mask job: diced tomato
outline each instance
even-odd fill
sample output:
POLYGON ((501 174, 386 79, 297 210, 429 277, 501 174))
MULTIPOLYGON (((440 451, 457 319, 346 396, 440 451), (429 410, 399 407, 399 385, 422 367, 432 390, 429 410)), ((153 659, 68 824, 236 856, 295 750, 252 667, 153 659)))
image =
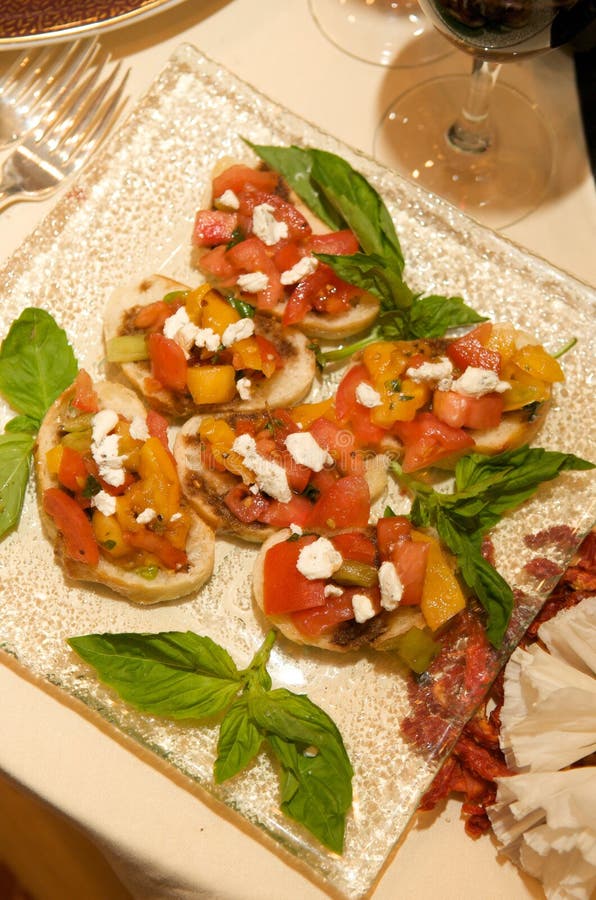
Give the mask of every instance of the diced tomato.
POLYGON ((319 445, 330 453, 339 469, 343 473, 353 475, 361 475, 364 470, 364 462, 361 454, 356 447, 355 437, 350 429, 341 426, 323 416, 317 419, 310 425, 309 430, 319 445))
POLYGON ((256 304, 259 309, 269 309, 275 306, 284 296, 284 291, 277 268, 267 252, 267 247, 259 238, 252 236, 230 248, 227 252, 226 257, 238 273, 251 273, 260 272, 267 276, 268 284, 266 288, 253 295, 256 300, 256 304))
POLYGON ((83 457, 79 452, 65 445, 63 445, 58 474, 58 481, 65 487, 74 493, 80 492, 85 485, 88 474, 88 470, 83 457))
POLYGON ((256 439, 256 449, 258 454, 266 458, 274 461, 283 467, 291 490, 297 493, 302 493, 306 488, 309 482, 311 474, 311 469, 304 465, 297 463, 291 455, 286 449, 280 449, 280 444, 268 435, 264 437, 262 432, 256 439))
POLYGON ((359 244, 357 239, 353 232, 349 229, 322 234, 314 234, 309 237, 305 243, 308 250, 314 253, 324 253, 334 255, 351 255, 357 253, 359 249, 359 244))
POLYGON ((401 606, 417 605, 421 602, 429 549, 430 544, 425 542, 415 542, 411 540, 403 540, 395 545, 391 553, 391 558, 403 587, 403 592, 400 602, 401 606))
POLYGON ((266 377, 270 378, 276 370, 283 367, 283 359, 273 343, 263 336, 255 333, 255 338, 261 358, 262 370, 266 377))
POLYGON ((45 511, 53 520, 64 541, 64 552, 68 558, 81 562, 93 567, 99 563, 99 548, 90 521, 75 500, 59 488, 48 488, 43 495, 43 506, 45 511))
POLYGON ((248 487, 243 484, 239 484, 228 491, 225 496, 224 501, 229 510, 243 523, 252 523, 261 520, 261 516, 264 515, 271 501, 261 493, 254 494, 249 491, 248 487))
POLYGON ((226 244, 231 241, 238 226, 238 215, 234 212, 219 210, 201 210, 196 213, 192 236, 192 243, 198 247, 211 247, 221 244, 226 244))
POLYGON ((275 172, 252 168, 242 164, 235 164, 225 170, 215 177, 212 182, 212 196, 215 201, 229 189, 238 196, 245 186, 249 184, 262 191, 272 192, 276 190, 280 178, 275 172))
POLYGON ((123 532, 123 539, 133 548, 147 552, 156 557, 165 568, 176 571, 186 566, 189 560, 185 551, 175 547, 163 536, 144 528, 134 532, 123 532))
POLYGON ((354 594, 366 594, 371 600, 377 614, 381 608, 378 588, 365 589, 361 588, 343 588, 343 594, 338 597, 332 597, 326 598, 324 606, 291 614, 291 619, 296 628, 304 634, 311 636, 317 636, 329 631, 343 621, 354 620, 353 599, 354 594))
POLYGON ((453 391, 435 391, 433 395, 433 412, 436 417, 450 426, 477 429, 487 429, 496 428, 501 420, 504 402, 502 397, 495 393, 486 395, 478 398, 466 396, 453 391))
POLYGON ((404 446, 405 452, 402 467, 404 472, 409 472, 432 465, 449 456, 459 454, 473 447, 475 442, 470 435, 461 429, 452 427, 442 422, 432 413, 419 413, 413 421, 407 422, 396 422, 392 429, 404 446))
POLYGON ((301 321, 308 312, 313 309, 321 313, 338 314, 350 308, 351 300, 361 293, 359 289, 349 285, 337 276, 327 265, 320 263, 315 271, 300 281, 293 290, 288 299, 282 322, 286 325, 296 324, 301 321))
POLYGON ((365 563, 369 565, 374 565, 376 560, 376 549, 372 540, 361 532, 347 532, 333 536, 331 540, 334 546, 341 554, 344 558, 365 563))
POLYGON ((201 256, 199 260, 199 267, 203 273, 223 287, 230 287, 235 284, 237 276, 236 270, 227 257, 227 248, 224 244, 209 251, 201 256))
POLYGON ((267 551, 264 562, 264 592, 263 603, 265 614, 281 615, 296 611, 322 606, 325 602, 324 589, 326 583, 324 579, 309 580, 299 572, 296 566, 301 549, 316 541, 316 536, 304 536, 294 540, 283 541, 274 545, 267 551))
POLYGON ((273 256, 273 260, 280 273, 290 269, 305 255, 303 250, 296 241, 289 240, 285 242, 280 242, 279 247, 273 256))
POLYGON ((411 525, 408 519, 404 516, 386 516, 379 519, 377 523, 377 541, 379 553, 382 560, 389 560, 393 550, 397 545, 410 538, 411 530, 411 525))
POLYGON ((288 503, 282 503, 279 501, 271 500, 267 508, 260 516, 259 521, 280 528, 287 527, 291 524, 305 526, 310 515, 312 505, 306 497, 295 495, 288 503))
POLYGON ((305 238, 311 234, 311 226, 298 208, 278 195, 259 190, 252 185, 246 185, 239 195, 239 214, 246 216, 252 216, 256 206, 267 205, 273 208, 272 216, 279 222, 284 222, 287 226, 289 239, 305 238))
POLYGON ((500 353, 484 346, 484 342, 488 340, 492 327, 491 323, 484 323, 462 337, 449 344, 447 351, 448 356, 456 367, 463 371, 469 366, 493 370, 499 374, 502 361, 500 353))
POLYGON ((83 412, 87 412, 94 413, 98 411, 99 407, 98 397, 93 387, 93 383, 89 374, 84 369, 80 369, 76 377, 74 383, 74 396, 72 402, 73 406, 83 412))
POLYGON ((150 436, 158 438, 166 449, 169 450, 168 431, 168 422, 163 416, 154 410, 150 410, 147 414, 146 419, 147 428, 150 436))
POLYGON ((371 422, 370 410, 358 402, 356 395, 357 386, 362 383, 371 384, 367 368, 362 363, 348 370, 338 387, 335 400, 335 408, 337 417, 340 421, 349 423, 358 444, 362 446, 376 446, 386 435, 386 431, 371 422))
POLYGON ((146 305, 140 308, 134 319, 134 327, 149 332, 147 333, 162 331, 165 322, 175 311, 172 305, 160 300, 146 305))
POLYGON ((186 391, 187 364, 183 349, 175 341, 158 333, 149 334, 148 346, 151 363, 152 376, 166 388, 177 391, 186 391))
POLYGON ((324 468, 319 472, 312 473, 310 478, 309 487, 317 491, 319 495, 327 491, 340 476, 336 468, 324 468))
POLYGON ((339 479, 323 494, 321 494, 312 508, 308 523, 309 527, 337 530, 348 528, 363 528, 367 526, 370 510, 370 492, 365 478, 358 475, 350 475, 339 479))

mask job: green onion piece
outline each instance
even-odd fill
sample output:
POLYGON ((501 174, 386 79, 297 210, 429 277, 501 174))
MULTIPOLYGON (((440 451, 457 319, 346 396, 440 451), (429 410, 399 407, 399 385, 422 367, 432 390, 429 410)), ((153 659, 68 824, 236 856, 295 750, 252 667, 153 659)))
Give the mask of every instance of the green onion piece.
POLYGON ((176 291, 168 292, 163 298, 163 302, 170 304, 177 300, 186 298, 189 292, 188 290, 178 290, 176 291))
POLYGON ((90 431, 92 427, 93 413, 74 413, 61 417, 60 424, 62 431, 70 433, 88 431, 90 431))
POLYGON ((414 626, 406 632, 395 639, 394 646, 401 660, 413 671, 417 674, 422 674, 428 667, 440 650, 440 645, 432 639, 428 629, 421 629, 414 626))
POLYGON ((333 575, 333 581, 344 586, 371 587, 375 586, 378 582, 378 574, 375 567, 360 561, 344 559, 341 566, 333 575))
POLYGON ((568 352, 577 344, 578 340, 575 336, 570 341, 559 350, 555 353, 551 354, 554 359, 558 359, 568 352))
POLYGON ((77 451, 82 454, 86 453, 90 449, 92 438, 92 433, 90 427, 88 430, 69 433, 67 433, 61 437, 61 443, 65 446, 77 451))
POLYGON ((108 361, 112 363, 124 363, 148 360, 149 356, 146 338, 145 334, 139 333, 138 334, 124 335, 117 336, 108 340, 106 345, 108 361))
POLYGON ((158 565, 147 565, 149 566, 140 567, 135 570, 136 574, 143 578, 148 580, 152 580, 156 578, 158 574, 159 570, 158 565))

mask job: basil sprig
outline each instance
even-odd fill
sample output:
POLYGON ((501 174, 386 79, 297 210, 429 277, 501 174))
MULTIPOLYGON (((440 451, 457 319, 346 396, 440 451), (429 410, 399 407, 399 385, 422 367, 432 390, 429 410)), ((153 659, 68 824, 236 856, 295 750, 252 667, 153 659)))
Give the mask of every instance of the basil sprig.
POLYGON ((339 731, 328 715, 305 696, 282 689, 273 689, 266 667, 275 638, 271 631, 247 668, 239 670, 227 651, 208 637, 189 632, 165 632, 156 634, 97 634, 70 638, 68 642, 80 657, 95 668, 101 680, 112 688, 125 700, 143 712, 178 719, 200 720, 222 715, 214 771, 215 781, 220 783, 233 777, 246 768, 265 746, 272 752, 280 767, 281 809, 288 816, 304 826, 322 843, 335 852, 342 853, 346 815, 352 803, 352 768, 339 731))
POLYGON ((403 278, 404 257, 392 219, 383 200, 370 183, 347 162, 333 153, 316 149, 257 145, 246 141, 252 150, 271 168, 281 175, 310 209, 334 231, 349 227, 358 239, 361 251, 351 255, 313 254, 320 260, 331 267, 342 279, 376 296, 380 302, 380 314, 374 327, 365 338, 329 353, 318 354, 323 363, 345 358, 373 341, 439 337, 452 328, 484 321, 484 317, 466 305, 461 297, 423 296, 413 292, 403 278))
POLYGON ((505 580, 483 557, 481 547, 483 538, 504 514, 517 508, 534 494, 542 483, 553 479, 564 471, 594 469, 593 464, 574 455, 525 446, 493 456, 471 454, 460 459, 455 467, 455 490, 452 494, 439 493, 427 484, 403 473, 397 463, 391 465, 401 482, 414 493, 410 519, 415 526, 434 527, 445 544, 456 557, 462 578, 477 597, 487 614, 486 631, 489 641, 497 648, 502 642, 513 610, 513 592, 505 580))
POLYGON ((77 363, 64 331, 58 326, 52 316, 42 309, 26 308, 12 325, 0 348, 0 393, 19 415, 10 420, 0 438, 0 537, 19 522, 29 474, 35 435, 47 410, 53 402, 73 381, 77 372, 77 363))

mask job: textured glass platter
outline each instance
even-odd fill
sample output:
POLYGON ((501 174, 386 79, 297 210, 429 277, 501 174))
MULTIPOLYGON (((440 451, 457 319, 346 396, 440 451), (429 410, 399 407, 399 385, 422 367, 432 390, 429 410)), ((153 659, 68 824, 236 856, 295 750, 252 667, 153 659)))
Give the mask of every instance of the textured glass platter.
MULTIPOLYGON (((181 47, 102 157, 90 168, 0 273, 0 332, 2 336, 23 308, 34 304, 51 311, 67 332, 80 363, 97 379, 103 377, 102 315, 106 297, 118 285, 157 271, 196 285, 200 279, 191 264, 190 236, 195 212, 207 192, 213 166, 220 157, 251 158, 240 136, 258 143, 301 144, 324 148, 346 157, 382 193, 397 224, 412 288, 430 293, 459 294, 482 313, 530 331, 553 352, 577 334, 580 343, 563 358, 567 381, 557 389, 551 414, 539 437, 539 445, 590 457, 594 447, 593 423, 585 418, 593 402, 594 292, 502 239, 270 101, 194 49, 181 47)), ((66 646, 68 636, 101 632, 189 630, 208 635, 228 649, 239 666, 246 665, 268 629, 251 605, 250 576, 255 550, 231 541, 218 540, 215 575, 201 591, 185 600, 142 609, 99 589, 66 582, 40 529, 34 487, 30 484, 20 527, 0 545, 0 647, 33 674, 88 705, 119 730, 144 745, 273 838, 283 850, 300 857, 319 877, 350 899, 369 892, 390 852, 405 828, 441 760, 499 666, 497 655, 488 657, 474 689, 460 689, 439 738, 420 754, 400 736, 400 722, 410 711, 411 693, 403 670, 393 657, 369 654, 341 656, 293 647, 280 639, 269 663, 274 685, 305 693, 332 716, 342 733, 355 770, 355 803, 349 818, 344 857, 327 852, 278 811, 277 777, 267 757, 227 784, 216 787, 212 779, 217 728, 177 724, 136 713, 104 689, 66 646)), ((516 642, 554 584, 531 579, 523 567, 536 555, 523 536, 566 523, 575 529, 575 543, 591 527, 596 511, 596 484, 590 473, 572 473, 560 477, 497 528, 494 541, 498 569, 523 594, 503 654, 516 642)), ((564 566, 573 549, 569 543, 548 549, 550 561, 564 566)), ((0 408, 0 425, 13 414, 4 406, 0 408)))

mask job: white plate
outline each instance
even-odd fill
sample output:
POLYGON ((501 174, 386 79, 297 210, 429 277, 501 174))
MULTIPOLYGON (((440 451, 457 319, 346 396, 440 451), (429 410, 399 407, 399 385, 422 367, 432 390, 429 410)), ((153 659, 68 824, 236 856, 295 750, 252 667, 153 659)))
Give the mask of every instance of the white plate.
MULTIPOLYGON (((589 456, 595 445, 589 419, 594 397, 586 379, 594 360, 594 292, 494 234, 269 100, 191 47, 181 47, 110 146, 0 272, 0 335, 25 306, 36 304, 52 312, 69 334, 79 361, 96 378, 103 374, 102 317, 107 293, 120 284, 155 271, 195 283, 199 280, 191 264, 190 239, 195 211, 207 192, 214 163, 222 156, 247 156, 241 135, 257 143, 302 144, 337 152, 356 166, 383 195, 397 223, 412 288, 430 293, 461 294, 477 309, 496 320, 506 319, 535 334, 552 351, 577 334, 581 341, 563 360, 567 377, 539 439, 542 446, 589 456)), ((267 629, 252 605, 249 583, 255 549, 218 539, 216 570, 210 583, 188 600, 141 609, 103 591, 66 582, 42 533, 31 484, 20 527, 0 545, 0 646, 32 673, 99 711, 108 722, 150 749, 265 832, 348 898, 362 897, 374 881, 472 706, 493 677, 501 661, 493 657, 473 692, 459 687, 452 696, 453 715, 444 721, 442 734, 420 755, 400 735, 399 722, 409 711, 408 682, 400 665, 387 654, 338 657, 277 642, 269 666, 275 685, 306 693, 332 716, 342 733, 355 770, 355 805, 348 822, 344 857, 329 853, 278 812, 278 778, 266 755, 246 773, 221 786, 213 785, 212 774, 217 728, 176 724, 136 713, 101 686, 65 645, 68 636, 102 632, 189 630, 208 635, 226 647, 240 667, 247 664, 267 629)), ((516 642, 542 601, 541 586, 527 581, 522 568, 534 553, 524 544, 524 534, 566 522, 576 526, 579 539, 594 520, 596 480, 588 473, 570 473, 544 488, 521 512, 499 525, 494 540, 498 567, 513 585, 526 591, 508 638, 516 642)), ((570 552, 550 555, 564 566, 570 552)), ((12 413, 0 405, 0 422, 12 413)))

